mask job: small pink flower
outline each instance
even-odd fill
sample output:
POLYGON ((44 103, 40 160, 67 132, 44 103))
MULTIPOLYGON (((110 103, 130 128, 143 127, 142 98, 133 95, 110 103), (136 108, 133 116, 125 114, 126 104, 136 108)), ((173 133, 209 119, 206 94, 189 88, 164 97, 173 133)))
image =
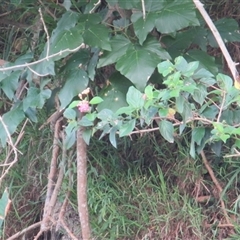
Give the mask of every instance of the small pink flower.
POLYGON ((78 107, 79 111, 83 113, 90 112, 91 111, 91 107, 89 106, 89 102, 85 100, 84 100, 80 102, 77 107, 78 107))

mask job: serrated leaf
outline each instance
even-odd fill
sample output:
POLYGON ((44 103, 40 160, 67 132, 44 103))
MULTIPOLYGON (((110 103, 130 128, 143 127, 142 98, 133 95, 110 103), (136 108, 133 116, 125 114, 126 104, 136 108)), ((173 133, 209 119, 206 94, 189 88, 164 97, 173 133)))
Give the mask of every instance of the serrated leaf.
POLYGON ((119 71, 131 81, 138 89, 143 90, 147 83, 150 77, 154 71, 158 64, 160 59, 159 58, 156 54, 154 54, 143 48, 137 48, 133 50, 128 50, 125 55, 121 57, 118 61, 116 65, 116 69, 119 71))
POLYGON ((169 142, 172 143, 174 142, 174 128, 172 123, 168 121, 164 120, 161 120, 159 123, 159 130, 161 134, 164 138, 165 139, 169 142))
POLYGON ((109 29, 103 25, 93 25, 93 23, 90 27, 85 30, 83 36, 84 40, 84 44, 85 43, 92 47, 98 47, 105 50, 110 51, 112 50, 109 41, 109 29))
POLYGON ((121 35, 117 35, 113 37, 109 42, 111 45, 112 50, 110 51, 104 51, 103 55, 100 57, 98 65, 98 68, 106 66, 116 62, 119 58, 123 56, 129 48, 132 48, 133 50, 133 47, 131 43, 128 39, 121 35))
POLYGON ((69 73, 65 84, 59 93, 59 99, 61 103, 61 109, 65 108, 72 100, 73 97, 78 95, 80 93, 87 88, 88 82, 89 80, 87 74, 84 70, 80 69, 76 70, 73 70, 75 71, 69 73))
POLYGON ((104 100, 100 97, 97 96, 92 99, 91 100, 89 103, 92 104, 98 104, 102 102, 104 100))
POLYGON ((136 119, 133 119, 128 122, 120 126, 119 131, 119 136, 121 137, 129 135, 133 130, 136 124, 136 119))
POLYGON ((128 103, 130 107, 132 107, 136 109, 142 108, 144 105, 144 100, 143 95, 140 91, 135 88, 136 87, 131 86, 128 91, 127 94, 126 98, 127 102, 128 103))
POLYGON ((158 15, 159 17, 157 18, 155 23, 157 28, 159 32, 164 33, 171 33, 189 26, 200 25, 196 16, 195 7, 193 3, 184 1, 175 0, 170 2, 166 1, 166 5, 164 7, 160 12, 158 15))
POLYGON ((139 40, 141 46, 146 39, 147 35, 151 32, 154 27, 155 23, 156 15, 155 13, 148 13, 145 18, 144 20, 143 18, 143 14, 138 12, 139 13, 136 13, 132 14, 131 19, 133 23, 134 31, 139 40))
POLYGON ((76 111, 70 108, 68 108, 64 111, 63 115, 65 118, 73 120, 76 118, 76 111))

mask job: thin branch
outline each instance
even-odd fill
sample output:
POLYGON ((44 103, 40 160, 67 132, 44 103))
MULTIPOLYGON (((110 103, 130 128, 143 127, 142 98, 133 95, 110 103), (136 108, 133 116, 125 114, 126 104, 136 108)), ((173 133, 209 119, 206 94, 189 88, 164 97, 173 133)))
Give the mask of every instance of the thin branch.
POLYGON ((101 0, 98 1, 98 2, 94 4, 94 6, 89 12, 90 14, 94 12, 101 3, 101 0))
POLYGON ((144 0, 141 0, 142 6, 143 16, 143 20, 147 19, 146 18, 146 13, 145 4, 144 0))
POLYGON ((31 225, 28 227, 20 231, 9 238, 6 240, 10 240, 19 239, 19 237, 28 232, 40 226, 41 222, 36 222, 38 223, 33 223, 35 224, 31 225))
POLYGON ((50 48, 50 44, 49 39, 50 39, 48 31, 44 20, 43 17, 42 13, 41 8, 39 8, 40 18, 43 24, 45 33, 46 33, 47 39, 47 49, 46 58, 48 59, 50 48))
POLYGON ((45 57, 36 61, 29 63, 21 64, 9 67, 0 67, 0 71, 5 72, 3 71, 14 70, 20 68, 22 68, 32 66, 42 62, 48 60, 57 56, 61 56, 63 54, 68 52, 70 53, 75 52, 82 48, 84 48, 82 47, 86 45, 83 43, 77 47, 73 49, 69 49, 69 48, 62 50, 60 52, 50 55, 47 57, 45 57))
POLYGON ((220 122, 220 120, 222 113, 225 102, 226 97, 226 93, 227 92, 223 91, 223 97, 222 102, 220 107, 219 112, 217 119, 217 122, 220 122))
POLYGON ((220 184, 215 176, 215 175, 210 165, 210 163, 209 163, 203 150, 201 152, 202 159, 205 166, 210 176, 218 191, 219 196, 222 210, 226 221, 228 225, 231 225, 231 223, 229 219, 230 219, 227 213, 226 209, 225 204, 221 196, 223 190, 220 184))
POLYGON ((233 80, 237 80, 239 78, 239 74, 236 68, 236 63, 234 63, 228 51, 222 38, 214 24, 208 14, 204 8, 202 3, 198 0, 193 0, 194 3, 204 19, 212 32, 224 56, 230 70, 233 78, 233 80))

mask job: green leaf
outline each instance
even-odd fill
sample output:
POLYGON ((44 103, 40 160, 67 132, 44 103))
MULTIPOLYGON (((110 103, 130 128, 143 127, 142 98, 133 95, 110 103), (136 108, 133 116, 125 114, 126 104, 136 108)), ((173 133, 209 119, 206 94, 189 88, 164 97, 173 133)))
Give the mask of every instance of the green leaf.
POLYGON ((23 101, 23 110, 26 111, 29 107, 38 108, 42 108, 48 98, 50 98, 51 94, 51 90, 49 89, 40 90, 40 89, 34 87, 30 87, 28 90, 27 96, 23 101))
POLYGON ((74 121, 70 121, 65 129, 66 134, 66 138, 65 138, 63 143, 66 147, 66 149, 67 149, 71 148, 76 141, 76 131, 78 126, 77 125, 77 121, 73 120, 74 121))
MULTIPOLYGON (((14 133, 16 130, 18 125, 22 122, 25 117, 24 112, 20 104, 17 107, 9 111, 2 116, 4 124, 6 125, 10 135, 14 133)), ((0 137, 1 143, 3 147, 7 144, 6 143, 8 136, 6 131, 1 122, 0 123, 0 137)))
POLYGON ((95 49, 92 49, 93 54, 89 62, 87 69, 88 74, 90 79, 93 81, 95 77, 96 73, 96 67, 98 63, 99 57, 100 49, 93 48, 95 49))
POLYGON ((73 120, 76 119, 76 111, 70 108, 68 108, 64 111, 63 115, 65 118, 73 120))
POLYGON ((143 48, 137 48, 134 50, 128 50, 125 55, 121 57, 118 61, 116 65, 116 69, 119 71, 131 81, 138 89, 143 90, 147 83, 154 70, 159 62, 159 57, 155 54, 154 54, 143 48))
MULTIPOLYGON (((33 65, 33 70, 40 75, 45 76, 49 75, 53 75, 54 77, 55 73, 55 65, 53 59, 48 59, 50 60, 45 60, 34 66, 33 65)), ((42 59, 42 58, 43 57, 39 58, 42 59)))
POLYGON ((100 111, 97 115, 98 118, 104 121, 109 121, 110 119, 110 122, 113 118, 113 114, 114 115, 112 111, 109 109, 104 109, 100 111))
POLYGON ((192 140, 198 144, 199 145, 200 145, 203 138, 205 134, 205 128, 201 127, 197 127, 193 129, 192 134, 192 140))
POLYGON ((190 119, 193 118, 193 112, 191 106, 191 104, 186 101, 184 101, 183 108, 183 112, 181 114, 184 122, 185 122, 190 119))
POLYGON ((79 122, 80 125, 86 127, 93 126, 94 125, 93 121, 89 120, 90 119, 85 116, 83 116, 79 122))
POLYGON ((191 2, 175 0, 170 2, 166 0, 166 4, 162 10, 160 11, 159 16, 156 20, 155 24, 158 31, 162 33, 170 33, 175 32, 181 29, 185 28, 189 26, 199 25, 198 18, 197 20, 194 4, 191 2))
POLYGON ((83 42, 92 47, 98 47, 105 50, 112 51, 111 46, 109 42, 109 29, 103 25, 97 24, 99 25, 93 25, 93 23, 90 27, 85 30, 83 36, 84 40, 85 41, 83 42))
POLYGON ((109 133, 109 139, 111 144, 116 148, 117 148, 116 135, 116 133, 118 129, 117 127, 112 127, 109 133))
POLYGON ((165 139, 169 142, 172 143, 174 142, 174 128, 172 123, 168 121, 164 120, 161 120, 159 123, 159 129, 161 134, 164 138, 165 139))
POLYGON ((228 92, 232 89, 233 83, 233 81, 229 76, 219 73, 216 77, 218 83, 221 89, 227 92, 228 92))
POLYGON ((209 119, 213 120, 215 118, 219 111, 218 107, 214 105, 208 107, 202 112, 202 116, 203 116, 209 119))
POLYGON ((103 100, 101 97, 95 96, 97 97, 95 97, 92 99, 91 100, 89 103, 92 104, 92 105, 101 103, 103 100))
POLYGON ((193 138, 193 134, 192 136, 190 146, 190 156, 194 159, 195 159, 196 153, 195 147, 195 143, 193 138))
POLYGON ((133 130, 136 124, 136 119, 133 119, 128 122, 120 126, 119 131, 119 136, 121 137, 129 135, 133 130))
MULTIPOLYGON (((229 42, 233 42, 237 41, 238 42, 240 38, 239 27, 238 22, 235 20, 231 18, 221 18, 221 19, 215 22, 214 23, 220 34, 225 43, 229 42)), ((209 31, 207 38, 209 42, 209 44, 213 47, 219 47, 214 36, 213 35, 211 31, 209 31)))
POLYGON ((192 96, 195 101, 201 105, 203 104, 208 93, 207 92, 206 87, 201 85, 197 85, 197 89, 195 89, 193 94, 192 95, 192 96))
POLYGON ((217 74, 218 70, 218 68, 215 62, 215 61, 214 57, 209 56, 207 53, 200 50, 189 50, 187 54, 190 58, 194 60, 199 61, 201 65, 200 66, 206 69, 215 75, 217 74))
POLYGON ((140 91, 135 88, 136 87, 131 86, 128 91, 126 98, 127 102, 131 108, 132 106, 133 108, 138 109, 144 106, 144 102, 143 95, 140 91))
POLYGON ((20 75, 21 71, 15 71, 8 76, 4 78, 4 79, 0 81, 0 87, 9 99, 12 100, 14 97, 15 92, 18 86, 18 82, 20 75))
POLYGON ((131 19, 133 23, 134 31, 139 40, 141 46, 146 39, 146 38, 150 31, 151 32, 154 27, 155 23, 156 15, 155 13, 149 13, 147 14, 145 19, 143 19, 143 14, 140 12, 132 14, 131 19))
POLYGON ((71 0, 64 0, 62 4, 65 8, 68 12, 69 11, 71 6, 72 5, 71 0))
POLYGON ((9 194, 7 190, 8 189, 5 189, 0 200, 0 230, 2 226, 7 214, 8 213, 11 202, 11 200, 9 198, 9 194))
POLYGON ((129 80, 118 72, 115 72, 115 73, 111 75, 110 80, 109 78, 110 85, 101 91, 99 95, 104 101, 100 103, 97 107, 98 111, 107 108, 115 112, 120 108, 124 106, 127 106, 126 97, 127 92, 129 88, 132 84, 129 80))
POLYGON ((118 109, 116 112, 117 116, 118 115, 124 114, 131 115, 135 110, 136 109, 130 106, 126 106, 128 107, 123 107, 118 109))
POLYGON ((82 36, 83 29, 81 29, 77 26, 70 29, 64 30, 58 34, 59 35, 54 38, 54 41, 51 41, 49 54, 51 55, 57 53, 62 53, 50 59, 55 61, 60 59, 70 54, 70 51, 63 53, 60 52, 66 49, 75 49, 83 43, 83 39, 82 36))
POLYGON ((86 144, 89 145, 91 137, 92 137, 92 129, 84 129, 83 134, 82 132, 82 136, 86 144))
POLYGON ((78 104, 82 101, 78 100, 77 101, 73 101, 68 107, 68 109, 74 108, 78 106, 78 104))
POLYGON ((160 73, 165 77, 169 74, 173 72, 174 70, 174 65, 169 61, 165 61, 163 62, 162 62, 157 65, 159 73, 160 73))
POLYGON ((103 55, 101 56, 99 60, 98 67, 101 67, 109 65, 116 62, 121 57, 125 54, 127 50, 131 48, 133 49, 133 47, 131 43, 128 39, 121 35, 116 35, 109 41, 111 45, 112 50, 110 51, 104 51, 103 55))
POLYGON ((75 12, 71 11, 68 11, 64 13, 61 18, 57 23, 57 27, 53 30, 52 35, 50 39, 50 43, 52 43, 59 34, 61 34, 61 32, 65 30, 69 30, 69 29, 74 27, 76 24, 79 18, 79 14, 75 12))
POLYGON ((152 99, 153 97, 153 86, 152 85, 148 85, 145 89, 144 91, 147 97, 147 99, 152 99))
POLYGON ((171 59, 171 57, 167 51, 162 47, 161 48, 161 44, 159 44, 159 40, 158 42, 153 36, 148 36, 143 45, 143 47, 144 49, 149 51, 153 53, 155 56, 155 54, 161 59, 168 60, 166 59, 171 59))
POLYGON ((84 70, 80 69, 76 70, 73 70, 75 71, 69 73, 65 84, 59 93, 59 99, 61 103, 61 109, 63 109, 71 102, 73 97, 78 95, 80 93, 87 88, 88 82, 89 80, 87 74, 84 70))

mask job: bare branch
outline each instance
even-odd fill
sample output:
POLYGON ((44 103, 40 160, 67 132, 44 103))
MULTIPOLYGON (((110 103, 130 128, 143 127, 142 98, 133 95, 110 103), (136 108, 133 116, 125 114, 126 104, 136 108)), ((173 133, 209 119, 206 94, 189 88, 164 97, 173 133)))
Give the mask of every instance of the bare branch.
POLYGON ((225 58, 232 75, 233 79, 233 80, 237 80, 239 78, 239 74, 236 68, 236 63, 234 63, 228 51, 222 38, 214 24, 208 14, 204 8, 202 3, 198 0, 193 0, 194 3, 204 19, 212 32, 225 58))
POLYGON ((48 60, 57 56, 61 56, 64 53, 68 53, 66 52, 72 53, 77 51, 84 46, 86 45, 83 43, 77 47, 73 49, 68 48, 60 51, 60 52, 50 55, 49 56, 38 60, 30 63, 20 64, 15 66, 7 67, 0 67, 0 71, 5 72, 3 71, 14 70, 20 68, 22 68, 32 66, 42 62, 48 60))

